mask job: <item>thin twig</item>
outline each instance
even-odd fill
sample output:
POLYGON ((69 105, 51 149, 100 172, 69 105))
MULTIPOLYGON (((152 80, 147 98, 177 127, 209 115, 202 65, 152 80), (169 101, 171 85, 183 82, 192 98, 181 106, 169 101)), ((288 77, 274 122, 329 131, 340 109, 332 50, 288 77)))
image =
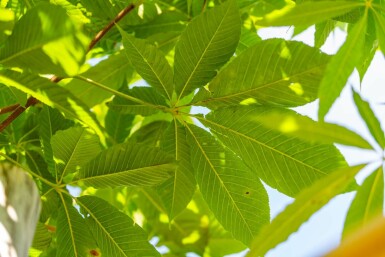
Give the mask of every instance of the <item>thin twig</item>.
MULTIPOLYGON (((0 114, 9 112, 13 112, 0 124, 0 133, 8 126, 29 107, 37 104, 40 101, 32 96, 28 98, 27 104, 24 107, 19 104, 17 104, 0 109, 0 114)), ((97 34, 91 41, 87 49, 87 53, 99 42, 108 31, 126 15, 132 11, 135 7, 135 4, 130 4, 124 9, 107 25, 99 32, 97 34)), ((53 76, 50 80, 52 83, 57 83, 63 79, 57 76, 53 76)))

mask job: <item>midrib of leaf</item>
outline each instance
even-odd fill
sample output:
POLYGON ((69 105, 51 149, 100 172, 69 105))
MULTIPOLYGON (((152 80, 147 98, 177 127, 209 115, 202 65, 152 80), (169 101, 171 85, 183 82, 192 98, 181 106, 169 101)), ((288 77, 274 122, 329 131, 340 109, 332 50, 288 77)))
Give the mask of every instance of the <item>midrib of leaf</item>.
POLYGON ((112 177, 116 176, 120 176, 125 173, 132 173, 145 169, 160 167, 167 166, 171 165, 167 163, 165 163, 167 164, 162 164, 152 165, 140 168, 133 169, 116 172, 108 174, 102 174, 90 177, 82 178, 81 178, 77 180, 71 181, 71 184, 79 182, 84 181, 95 179, 112 177))
POLYGON ((85 209, 94 220, 104 232, 108 237, 114 244, 119 250, 123 255, 124 256, 128 257, 130 256, 126 255, 122 248, 119 245, 110 234, 104 227, 102 224, 87 207, 80 202, 82 201, 76 201, 77 203, 78 204, 85 209))
POLYGON ((69 158, 64 167, 62 173, 60 177, 59 184, 61 183, 66 172, 67 167, 71 160, 74 155, 75 152, 78 146, 83 135, 86 131, 87 130, 83 130, 76 143, 74 149, 71 153, 69 158))
POLYGON ((167 96, 170 101, 171 99, 171 98, 164 84, 163 80, 159 77, 157 73, 154 69, 152 65, 151 66, 147 59, 147 58, 144 57, 137 47, 133 44, 132 44, 130 40, 127 40, 136 51, 142 58, 147 64, 150 68, 151 70, 155 75, 158 80, 161 84, 163 88, 163 89, 167 96))
MULTIPOLYGON (((126 62, 126 63, 120 66, 119 69, 114 69, 114 72, 109 73, 107 76, 100 80, 100 83, 104 83, 103 82, 111 77, 115 76, 114 75, 122 70, 127 66, 129 66, 128 62, 126 62)), ((79 98, 90 91, 91 89, 92 91, 92 88, 88 88, 88 89, 84 91, 80 94, 79 93, 79 98)))
POLYGON ((364 215, 363 222, 366 222, 370 220, 368 217, 370 217, 369 209, 368 206, 370 206, 372 204, 373 198, 375 194, 376 185, 377 185, 378 181, 381 176, 383 172, 381 168, 380 170, 377 170, 382 172, 377 172, 373 185, 375 185, 371 188, 368 199, 366 206, 364 215))
POLYGON ((323 175, 324 175, 328 174, 324 172, 296 159, 285 153, 278 150, 252 138, 246 135, 219 124, 210 120, 197 116, 193 116, 193 117, 204 121, 205 122, 213 124, 216 126, 220 127, 225 130, 229 131, 241 137, 245 138, 250 141, 252 141, 264 147, 268 148, 268 149, 284 156, 294 161, 311 169, 318 172, 323 175))
POLYGON ((125 94, 110 88, 100 83, 87 78, 80 75, 78 75, 73 78, 76 78, 94 85, 100 88, 113 94, 128 100, 140 104, 138 105, 130 105, 133 106, 138 106, 140 107, 144 105, 145 106, 158 110, 163 110, 167 108, 166 106, 159 105, 155 105, 147 102, 135 97, 125 94))
POLYGON ((233 206, 236 210, 241 218, 248 229, 248 233, 253 237, 253 234, 251 229, 248 223, 245 219, 242 214, 231 195, 227 188, 224 184, 217 171, 206 154, 206 153, 202 147, 199 143, 194 134, 186 122, 185 121, 185 125, 194 139, 199 148, 204 156, 206 160, 209 164, 215 175, 220 182, 220 183, 222 187, 225 191, 229 198, 230 199, 233 206))
MULTIPOLYGON (((179 157, 178 150, 178 128, 176 119, 174 117, 175 134, 175 148, 176 146, 175 154, 175 158, 177 162, 179 160, 178 155, 179 157)), ((178 172, 175 172, 174 175, 173 191, 172 198, 172 210, 174 210, 175 202, 176 198, 175 197, 176 188, 177 180, 177 176, 178 172)))
MULTIPOLYGON (((193 104, 204 103, 213 101, 217 101, 223 99, 231 98, 235 96, 248 94, 248 93, 257 91, 274 85, 282 82, 287 81, 287 78, 282 78, 282 79, 272 82, 266 84, 257 88, 252 88, 244 91, 231 94, 219 97, 211 98, 205 100, 201 100, 193 104)), ((315 66, 312 68, 308 69, 305 71, 288 76, 289 78, 291 77, 300 76, 308 73, 319 68, 327 65, 328 64, 324 64, 322 65, 315 66)))
POLYGON ((74 249, 75 257, 79 256, 78 255, 78 253, 74 239, 74 232, 73 234, 71 219, 70 219, 68 210, 65 201, 61 192, 59 192, 59 195, 62 201, 64 210, 65 210, 67 221, 69 225, 69 229, 71 234, 71 239, 74 249))
POLYGON ((188 84, 195 72, 199 65, 202 60, 203 57, 207 51, 216 35, 217 35, 218 31, 226 17, 228 12, 230 8, 227 8, 226 12, 223 16, 215 32, 211 38, 209 42, 206 46, 198 61, 190 75, 185 83, 181 92, 178 98, 178 102, 180 100, 188 84))

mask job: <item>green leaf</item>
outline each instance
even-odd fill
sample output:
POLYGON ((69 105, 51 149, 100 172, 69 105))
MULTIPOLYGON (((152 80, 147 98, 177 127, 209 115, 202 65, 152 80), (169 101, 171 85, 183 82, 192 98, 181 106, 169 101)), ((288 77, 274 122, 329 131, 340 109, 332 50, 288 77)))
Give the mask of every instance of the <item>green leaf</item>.
POLYGON ((158 184, 170 177, 170 173, 176 168, 169 156, 155 148, 148 148, 144 146, 136 144, 133 144, 129 143, 120 144, 103 151, 85 166, 79 173, 79 181, 84 181, 87 185, 99 188, 121 186, 149 186, 158 184))
POLYGON ((27 12, 15 25, 12 34, 6 41, 4 46, 0 51, 0 63, 8 67, 17 67, 31 70, 38 73, 53 74, 63 76, 76 74, 84 60, 88 40, 81 32, 78 26, 67 16, 66 11, 62 8, 54 5, 46 4, 40 4, 27 12))
POLYGON ((107 132, 114 141, 116 143, 123 143, 130 133, 130 132, 135 115, 129 114, 123 114, 111 109, 110 108, 107 112, 105 119, 105 127, 107 132))
POLYGON ((363 51, 367 21, 367 14, 359 21, 348 34, 346 41, 335 56, 331 60, 327 66, 325 73, 320 85, 319 92, 320 103, 318 115, 320 120, 323 120, 325 116, 334 102, 340 94, 353 70, 360 62, 363 51))
POLYGON ((231 232, 234 237, 248 246, 255 235, 256 236, 262 226, 269 222, 269 210, 267 192, 260 181, 239 158, 230 151, 224 148, 207 132, 193 125, 186 125, 188 132, 187 142, 190 146, 191 152, 191 160, 195 173, 195 177, 201 192, 208 205, 225 229, 231 232))
POLYGON ((350 207, 346 217, 343 234, 344 237, 350 233, 367 225, 375 218, 381 214, 383 210, 384 190, 384 179, 383 168, 381 167, 366 178, 362 185, 358 188, 357 193, 350 207))
POLYGON ((161 149, 173 156, 175 156, 175 160, 178 164, 175 170, 174 176, 167 180, 158 187, 159 196, 160 196, 168 212, 169 218, 171 220, 187 207, 187 205, 190 201, 196 189, 196 184, 190 159, 190 155, 189 146, 186 140, 186 132, 184 127, 175 120, 174 120, 166 131, 160 145, 161 149))
POLYGON ((244 28, 242 28, 241 33, 240 39, 236 50, 236 54, 238 55, 250 47, 258 43, 262 40, 255 31, 251 31, 244 28))
POLYGON ((76 199, 78 203, 88 214, 87 223, 100 248, 102 256, 130 257, 133 256, 161 256, 155 249, 147 240, 147 235, 131 218, 116 209, 107 202, 99 198, 91 196, 84 196, 76 199))
POLYGON ((215 108, 222 106, 237 105, 241 104, 246 105, 255 103, 288 106, 296 106, 305 104, 315 99, 317 95, 319 83, 323 75, 324 70, 329 57, 321 52, 317 49, 298 42, 288 42, 278 39, 265 40, 247 49, 218 74, 209 85, 208 92, 203 89, 200 90, 193 101, 197 104, 215 108))
POLYGON ((309 118, 304 116, 298 115, 293 112, 289 112, 285 109, 281 110, 277 109, 276 110, 268 113, 268 114, 257 117, 256 120, 268 128, 270 128, 287 135, 296 137, 312 143, 319 142, 317 143, 330 144, 337 143, 351 146, 355 146, 360 148, 373 149, 369 143, 359 135, 352 131, 344 127, 334 124, 320 122, 316 122, 309 118))
POLYGON ((35 233, 31 247, 34 249, 40 250, 44 250, 48 248, 52 240, 52 237, 44 223, 38 222, 36 228, 35 233))
POLYGON ((202 87, 214 77, 221 66, 228 61, 235 51, 240 35, 241 30, 239 13, 235 0, 230 0, 225 3, 205 12, 197 17, 189 24, 177 43, 175 50, 174 77, 175 88, 179 98, 180 99, 185 96, 198 87, 202 87))
POLYGON ((283 9, 278 10, 268 14, 260 21, 257 21, 256 24, 262 26, 288 26, 292 25, 297 26, 309 26, 329 19, 337 16, 342 15, 356 8, 360 7, 365 6, 365 2, 353 1, 310 1, 299 4, 294 5, 290 4, 286 5, 283 9))
MULTIPOLYGON (((81 74, 81 76, 104 85, 111 89, 118 90, 123 85, 127 84, 127 81, 132 78, 133 69, 127 60, 125 55, 119 52, 118 54, 113 55, 97 64, 85 72, 81 74)), ((97 87, 94 85, 85 81, 77 79, 75 79, 63 86, 82 101, 89 107, 92 107, 99 104, 113 95, 112 93, 97 87)))
POLYGON ((85 221, 77 210, 70 204, 71 200, 69 197, 61 195, 63 206, 60 208, 59 213, 57 220, 57 228, 56 232, 57 236, 57 257, 65 257, 69 256, 80 257, 89 257, 91 250, 97 249, 96 242, 94 241, 89 229, 85 223, 85 221))
POLYGON ((163 96, 159 94, 157 90, 151 87, 135 87, 131 89, 123 89, 122 93, 133 97, 140 100, 138 101, 134 101, 124 98, 121 96, 115 96, 112 102, 108 102, 108 107, 111 109, 124 114, 138 114, 146 116, 151 115, 165 109, 167 105, 163 96))
POLYGON ((361 166, 350 167, 335 171, 328 176, 325 177, 315 183, 310 187, 306 189, 297 196, 295 201, 291 204, 272 221, 272 223, 266 226, 252 243, 248 257, 260 256, 264 256, 266 252, 283 242, 293 233, 297 231, 302 224, 308 220, 311 216, 328 202, 335 196, 340 193, 350 184, 354 177, 365 165, 359 165, 361 166))
POLYGON ((371 134, 383 150, 385 147, 385 136, 380 124, 379 120, 376 117, 368 102, 364 101, 360 96, 358 93, 353 90, 353 95, 354 101, 358 110, 360 114, 371 134))
POLYGON ((154 46, 141 39, 137 39, 120 29, 126 54, 132 65, 136 70, 150 85, 156 89, 170 100, 172 96, 173 90, 173 73, 171 68, 169 64, 161 51, 154 46))
POLYGON ((99 140, 97 136, 93 134, 89 131, 82 127, 72 127, 66 130, 59 131, 51 138, 51 142, 53 153, 54 158, 56 166, 56 177, 57 181, 61 182, 66 175, 77 172, 81 168, 88 162, 96 156, 100 151, 99 140))
MULTIPOLYGON (((150 122, 150 123, 146 125, 142 125, 139 129, 132 134, 129 139, 131 142, 144 144, 151 147, 159 147, 160 141, 161 140, 166 129, 170 126, 170 122, 169 122, 161 120, 159 121, 150 122)), ((171 155, 173 154, 172 152, 171 155)))
POLYGON ((82 102, 65 89, 55 84, 44 78, 34 75, 26 73, 19 73, 14 71, 6 70, 4 71, 0 71, 0 83, 3 83, 9 87, 14 87, 32 96, 43 103, 49 106, 57 109, 65 114, 67 118, 77 119, 94 129, 99 136, 103 139, 103 134, 100 125, 94 116, 82 102))
POLYGON ((385 18, 379 10, 375 10, 373 11, 374 15, 376 28, 376 32, 380 48, 384 55, 385 53, 385 18))
POLYGON ((323 22, 315 24, 315 28, 316 30, 314 36, 314 42, 315 47, 320 48, 323 46, 330 34, 335 28, 336 26, 336 22, 332 20, 328 20, 323 22))
POLYGON ((42 148, 44 156, 45 161, 47 164, 48 169, 51 175, 55 176, 56 172, 55 164, 53 154, 51 143, 51 139, 54 134, 59 130, 64 130, 68 128, 73 125, 73 122, 64 118, 64 116, 57 110, 52 108, 45 105, 42 110, 39 114, 39 133, 41 140, 42 148))
POLYGON ((223 143, 237 154, 253 171, 257 175, 265 182, 272 187, 277 189, 281 192, 290 196, 294 196, 299 192, 312 184, 317 180, 338 168, 346 166, 344 159, 337 149, 333 145, 317 144, 311 144, 297 138, 288 136, 282 133, 277 132, 267 128, 257 121, 260 116, 264 116, 275 110, 274 108, 258 106, 243 106, 245 107, 224 108, 213 112, 206 116, 205 120, 199 119, 204 125, 209 127, 211 132, 215 134, 223 143))

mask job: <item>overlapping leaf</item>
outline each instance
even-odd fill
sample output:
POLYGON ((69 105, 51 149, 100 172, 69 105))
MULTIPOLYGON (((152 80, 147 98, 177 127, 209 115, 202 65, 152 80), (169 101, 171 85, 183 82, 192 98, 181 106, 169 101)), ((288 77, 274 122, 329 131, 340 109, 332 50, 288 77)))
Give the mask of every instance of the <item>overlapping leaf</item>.
POLYGON ((335 171, 328 176, 323 178, 310 187, 306 189, 297 196, 295 201, 291 204, 273 220, 271 224, 267 225, 256 238, 252 244, 251 249, 247 256, 252 257, 264 256, 266 252, 284 241, 294 232, 317 211, 336 195, 340 193, 350 184, 354 177, 363 167, 363 165, 360 166, 350 167, 335 171))
POLYGON ((208 205, 225 229, 231 232, 234 237, 247 245, 249 245, 254 236, 258 233, 262 225, 268 223, 269 219, 269 210, 267 194, 265 189, 260 181, 239 158, 230 151, 224 148, 207 132, 193 125, 187 125, 187 141, 190 146, 191 152, 191 160, 195 173, 195 177, 200 190, 208 205))
POLYGON ((56 229, 57 237, 57 257, 66 257, 70 256, 79 257, 86 257, 90 256, 90 251, 98 248, 84 220, 80 214, 71 204, 71 199, 61 195, 63 204, 59 211, 59 214, 57 220, 57 231, 56 229))
POLYGON ((238 43, 240 32, 240 22, 239 13, 235 0, 230 0, 223 4, 203 13, 192 21, 181 36, 175 48, 174 79, 176 93, 181 98, 187 95, 196 88, 202 87, 216 75, 216 70, 226 63, 233 54, 238 43))
POLYGON ((172 158, 156 148, 148 148, 144 146, 136 144, 133 144, 129 142, 129 143, 120 144, 103 151, 85 166, 79 173, 79 181, 84 181, 87 185, 99 188, 121 186, 147 186, 159 184, 171 176, 175 168, 172 158))
POLYGON ((171 99, 173 91, 173 73, 171 68, 166 59, 163 55, 163 53, 154 46, 148 43, 142 39, 138 39, 128 34, 122 30, 120 30, 123 40, 123 44, 125 48, 125 52, 132 65, 136 70, 151 86, 155 88, 169 99, 171 99))
POLYGON ((87 107, 78 99, 65 89, 55 84, 44 78, 35 75, 6 70, 0 72, 0 83, 3 83, 9 87, 14 87, 32 96, 43 103, 49 106, 57 109, 65 114, 67 118, 77 119, 85 123, 97 132, 99 136, 103 136, 100 126, 94 115, 89 112, 87 107))
POLYGON ((115 96, 113 100, 108 105, 111 109, 124 114, 140 114, 145 116, 153 114, 161 110, 164 110, 166 105, 167 105, 164 97, 157 92, 155 88, 149 87, 135 87, 131 89, 125 89, 121 92, 135 99, 126 98, 122 96, 115 96))
POLYGON ((372 149, 372 146, 364 139, 359 135, 352 131, 344 127, 335 124, 327 123, 318 123, 307 117, 283 110, 276 109, 266 115, 261 115, 255 119, 260 122, 265 126, 285 134, 299 138, 312 143, 316 142, 328 144, 338 143, 346 145, 355 146, 361 148, 372 149))
POLYGON ((202 88, 193 101, 197 104, 207 106, 213 108, 223 106, 256 103, 289 106, 296 106, 305 104, 315 99, 317 95, 319 82, 322 78, 325 67, 330 58, 317 49, 298 42, 288 42, 278 39, 271 40, 265 40, 246 50, 221 71, 218 75, 209 85, 209 93, 202 88))
POLYGON ((275 110, 271 107, 253 106, 240 106, 242 107, 225 108, 217 110, 206 116, 206 119, 199 119, 204 125, 209 127, 212 132, 228 147, 232 150, 264 181, 271 186, 288 195, 293 196, 319 179, 334 170, 346 165, 343 157, 333 145, 310 143, 298 139, 294 137, 289 137, 282 133, 277 132, 267 128, 257 121, 259 116, 264 116, 275 110))
POLYGON ((105 119, 105 127, 107 132, 113 140, 114 142, 119 143, 123 143, 130 133, 130 132, 135 115, 131 114, 126 114, 120 113, 114 110, 110 109, 107 113, 105 119))
MULTIPOLYGON (((118 90, 123 85, 127 84, 127 81, 132 77, 133 70, 126 58, 124 54, 119 52, 118 54, 110 56, 107 60, 104 60, 92 67, 80 76, 91 79, 93 81, 100 83, 113 90, 118 90)), ((98 104, 112 96, 112 93, 97 87, 94 85, 85 81, 77 79, 73 79, 72 81, 64 86, 68 90, 74 95, 75 95, 89 107, 93 107, 94 105, 98 104)))
POLYGON ((154 256, 158 257, 160 255, 148 241, 147 236, 143 230, 129 217, 113 207, 107 202, 94 196, 84 196, 77 199, 78 204, 90 215, 87 219, 87 224, 91 231, 99 246, 101 251, 101 255, 106 256, 126 257, 133 256, 154 256))
POLYGON ((80 127, 72 127, 68 129, 63 131, 59 131, 51 138, 51 142, 56 169, 56 179, 61 182, 64 177, 70 173, 75 173, 84 165, 93 158, 100 152, 99 140, 97 136, 91 133, 84 128, 80 127))
POLYGON ((0 51, 0 63, 9 67, 18 67, 40 73, 62 75, 73 75, 77 73, 81 64, 84 60, 88 40, 81 32, 78 26, 67 16, 66 11, 62 8, 54 5, 44 4, 40 4, 27 12, 15 25, 12 34, 6 41, 4 46, 0 51))
POLYGON ((310 1, 295 5, 288 5, 282 9, 271 13, 266 15, 263 20, 257 22, 258 25, 267 26, 291 26, 289 25, 309 26, 329 19, 346 13, 356 8, 364 6, 365 4, 364 2, 354 1, 310 1))
MULTIPOLYGON (((320 119, 323 120, 333 103, 340 94, 353 70, 359 63, 363 52, 365 37, 364 37, 367 25, 367 15, 365 15, 361 19, 348 34, 346 41, 335 56, 332 58, 325 71, 325 75, 322 80, 320 85, 319 92, 320 105, 318 114, 320 119)), ((366 10, 364 14, 367 14, 366 10)))
POLYGON ((384 190, 384 178, 383 169, 381 166, 380 168, 367 177, 362 185, 358 189, 355 197, 350 207, 346 217, 344 228, 343 236, 346 236, 353 231, 357 229, 362 228, 375 218, 378 216, 380 216, 383 210, 384 190))
POLYGON ((171 220, 184 209, 190 201, 196 189, 196 185, 193 173, 193 170, 190 159, 190 153, 188 145, 186 141, 186 132, 183 126, 174 120, 166 131, 162 139, 160 146, 163 150, 171 155, 175 156, 175 160, 178 164, 175 170, 174 176, 167 180, 158 187, 159 194, 164 203, 164 204, 167 209, 169 217, 171 220))

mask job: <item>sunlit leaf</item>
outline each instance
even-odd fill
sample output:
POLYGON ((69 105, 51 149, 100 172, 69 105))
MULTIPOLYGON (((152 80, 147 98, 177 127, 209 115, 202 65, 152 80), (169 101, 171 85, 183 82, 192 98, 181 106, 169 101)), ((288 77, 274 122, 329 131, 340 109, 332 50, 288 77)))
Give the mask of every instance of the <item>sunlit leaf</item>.
POLYGON ((301 225, 305 222, 317 211, 335 196, 340 193, 350 184, 354 177, 363 167, 363 165, 351 167, 335 171, 329 175, 319 180, 310 187, 306 189, 296 196, 296 200, 291 204, 273 220, 271 224, 267 225, 256 238, 253 243, 247 256, 252 257, 264 256, 265 253, 287 239, 290 235, 298 230, 301 225))
POLYGON ((384 178, 383 169, 381 166, 380 168, 367 177, 363 183, 358 189, 355 197, 350 207, 346 217, 343 234, 345 239, 350 233, 359 228, 363 228, 371 222, 373 218, 374 218, 382 214, 383 209, 384 193, 384 178))
POLYGON ((101 255, 108 256, 126 257, 135 256, 161 256, 148 241, 146 233, 128 216, 116 209, 107 202, 99 198, 91 196, 84 196, 77 199, 78 204, 90 215, 87 219, 87 224, 89 227, 101 250, 101 255))
POLYGON ((364 139, 359 135, 352 131, 344 127, 335 124, 319 122, 316 122, 305 116, 297 115, 293 112, 288 112, 285 110, 280 110, 276 109, 276 110, 265 115, 261 115, 255 119, 260 122, 265 126, 279 132, 300 138, 312 143, 316 142, 320 143, 331 144, 336 143, 364 148, 368 149, 372 149, 372 146, 364 139))
POLYGON ((338 168, 346 166, 344 159, 337 149, 332 145, 313 143, 309 143, 294 137, 290 137, 282 133, 267 128, 257 121, 260 116, 264 116, 275 110, 271 107, 253 106, 246 106, 242 107, 224 108, 213 112, 206 116, 206 119, 198 119, 205 125, 228 147, 236 153, 252 170, 255 174, 272 187, 290 196, 294 196, 302 190, 312 184, 317 180, 338 168))
POLYGON ((171 99, 173 91, 173 73, 171 68, 166 59, 163 55, 163 53, 154 46, 141 39, 138 39, 128 34, 122 30, 120 30, 123 40, 123 44, 125 48, 125 52, 128 58, 132 65, 141 76, 153 87, 169 99, 171 99))
POLYGON ((223 64, 227 62, 234 52, 238 43, 241 28, 239 14, 235 0, 230 0, 225 3, 205 12, 193 20, 188 26, 181 36, 175 50, 174 77, 175 88, 176 92, 180 98, 187 95, 196 88, 204 86, 208 82, 216 75, 217 71, 223 64))
POLYGON ((267 104, 289 106, 296 106, 305 104, 315 99, 317 95, 319 83, 323 75, 329 57, 321 52, 317 49, 298 42, 287 42, 277 39, 263 41, 249 48, 243 52, 218 74, 209 85, 208 90, 201 89, 193 101, 198 105, 202 105, 214 108, 222 106, 236 105, 267 104))
POLYGON ((157 149, 147 147, 133 144, 129 142, 129 143, 120 144, 103 151, 85 166, 79 173, 79 181, 84 181, 87 185, 99 188, 121 186, 147 186, 159 184, 170 177, 175 167, 170 156, 169 156, 157 149))
POLYGON ((281 9, 268 14, 262 20, 257 22, 258 25, 265 26, 288 26, 292 25, 309 26, 346 13, 356 8, 364 6, 365 4, 364 2, 352 1, 310 1, 295 5, 288 5, 281 9))
POLYGON ((325 116, 334 102, 340 94, 353 70, 359 62, 363 51, 365 36, 364 38, 367 24, 366 14, 353 28, 348 35, 346 41, 335 56, 331 60, 326 69, 325 74, 321 82, 319 90, 320 105, 318 114, 321 121, 325 116))
POLYGON ((86 48, 88 40, 82 33, 79 28, 67 15, 65 10, 58 6, 46 4, 40 4, 27 12, 15 25, 12 34, 6 41, 4 46, 0 51, 0 63, 9 67, 18 67, 34 71, 40 73, 62 75, 75 75, 78 71, 80 66, 84 60, 86 48))
POLYGON ((187 125, 187 132, 188 136, 187 141, 191 149, 191 162, 195 172, 195 177, 200 190, 208 205, 216 217, 227 230, 231 232, 233 236, 248 246, 255 235, 257 235, 261 227, 269 222, 269 210, 267 194, 265 189, 260 181, 242 161, 234 154, 230 151, 224 148, 207 132, 193 125, 187 125))
POLYGON ((353 95, 354 101, 360 114, 362 118, 365 122, 367 127, 371 133, 371 134, 383 150, 385 147, 385 137, 383 129, 382 129, 379 121, 375 115, 368 102, 364 101, 360 96, 360 95, 353 90, 353 95))

